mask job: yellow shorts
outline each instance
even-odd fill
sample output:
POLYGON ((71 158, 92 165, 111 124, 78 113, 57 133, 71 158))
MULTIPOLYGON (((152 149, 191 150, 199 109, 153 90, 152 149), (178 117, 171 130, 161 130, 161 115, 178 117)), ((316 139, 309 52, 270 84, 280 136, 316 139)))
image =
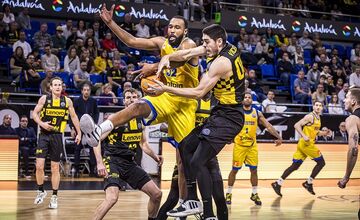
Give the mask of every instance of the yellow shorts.
POLYGON ((157 124, 165 122, 168 124, 168 141, 177 148, 179 143, 180 143, 184 137, 185 137, 194 129, 195 125, 195 114, 197 107, 197 101, 194 99, 189 99, 181 97, 170 95, 168 93, 164 93, 161 95, 156 97, 146 96, 142 99, 150 106, 152 112, 149 117, 143 120, 145 126, 146 125, 157 124))
POLYGON ((300 139, 297 146, 297 151, 294 153, 293 158, 293 162, 302 162, 308 157, 309 157, 314 160, 317 160, 322 158, 322 155, 320 151, 315 145, 313 142, 309 142, 307 143, 302 139, 300 139))
POLYGON ((256 143, 255 143, 250 147, 244 147, 239 145, 235 143, 234 145, 233 154, 233 170, 240 170, 243 164, 251 169, 256 169, 258 165, 258 148, 256 143))

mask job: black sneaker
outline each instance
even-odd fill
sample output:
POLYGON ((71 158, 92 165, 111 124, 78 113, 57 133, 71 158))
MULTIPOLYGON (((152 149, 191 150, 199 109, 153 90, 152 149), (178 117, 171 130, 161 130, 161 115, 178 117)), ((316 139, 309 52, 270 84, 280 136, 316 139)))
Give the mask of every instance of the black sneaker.
POLYGON ((315 195, 315 192, 313 190, 313 184, 309 184, 306 180, 303 184, 302 182, 302 185, 307 191, 313 195, 315 195))
POLYGON ((276 194, 282 197, 281 190, 281 185, 279 185, 276 181, 272 183, 271 184, 271 185, 274 190, 276 194))
POLYGON ((251 195, 250 199, 256 203, 254 204, 261 206, 262 204, 262 203, 259 196, 258 197, 258 193, 254 194, 251 194, 251 195))

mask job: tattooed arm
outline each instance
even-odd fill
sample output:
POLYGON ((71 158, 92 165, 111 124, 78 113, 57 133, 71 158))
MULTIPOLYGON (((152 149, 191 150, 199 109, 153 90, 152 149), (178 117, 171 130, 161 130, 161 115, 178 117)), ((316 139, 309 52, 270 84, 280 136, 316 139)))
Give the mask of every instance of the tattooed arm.
POLYGON ((349 146, 347 158, 347 166, 345 176, 345 178, 350 178, 351 173, 356 163, 358 154, 358 145, 359 137, 357 125, 358 120, 359 120, 357 116, 350 115, 346 120, 346 128, 349 136, 348 140, 348 146, 349 146))

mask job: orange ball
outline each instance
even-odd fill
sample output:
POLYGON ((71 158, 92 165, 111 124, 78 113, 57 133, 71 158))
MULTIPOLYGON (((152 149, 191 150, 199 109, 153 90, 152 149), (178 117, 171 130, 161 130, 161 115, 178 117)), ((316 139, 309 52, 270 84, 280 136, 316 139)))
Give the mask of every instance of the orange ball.
POLYGON ((154 94, 148 91, 149 87, 149 85, 156 85, 156 82, 151 81, 153 80, 157 80, 163 82, 165 84, 166 84, 166 80, 164 76, 160 77, 160 79, 155 75, 149 75, 151 76, 143 77, 141 80, 141 88, 143 92, 147 95, 152 96, 158 96, 162 94, 154 94))

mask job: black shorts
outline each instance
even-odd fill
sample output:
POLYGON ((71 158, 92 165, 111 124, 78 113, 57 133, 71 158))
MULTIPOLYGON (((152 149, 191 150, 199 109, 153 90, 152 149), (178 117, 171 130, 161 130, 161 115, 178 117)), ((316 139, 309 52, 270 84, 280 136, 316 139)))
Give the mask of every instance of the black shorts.
POLYGON ((108 177, 105 179, 104 190, 111 186, 116 186, 120 188, 122 186, 121 182, 124 181, 128 183, 133 189, 137 189, 141 190, 144 185, 151 180, 148 174, 140 167, 136 163, 132 157, 127 158, 123 158, 119 156, 108 156, 104 158, 104 163, 108 173, 108 177))
POLYGON ((206 140, 209 145, 214 149, 217 155, 221 151, 226 144, 230 144, 241 130, 244 124, 244 116, 243 107, 240 105, 235 106, 229 105, 218 105, 212 110, 211 114, 200 127, 197 134, 200 140, 206 140))
POLYGON ((61 133, 51 134, 40 133, 38 143, 36 150, 36 158, 46 158, 46 157, 49 152, 50 156, 50 160, 55 162, 59 162, 61 158, 61 156, 63 152, 63 140, 62 135, 61 133))

